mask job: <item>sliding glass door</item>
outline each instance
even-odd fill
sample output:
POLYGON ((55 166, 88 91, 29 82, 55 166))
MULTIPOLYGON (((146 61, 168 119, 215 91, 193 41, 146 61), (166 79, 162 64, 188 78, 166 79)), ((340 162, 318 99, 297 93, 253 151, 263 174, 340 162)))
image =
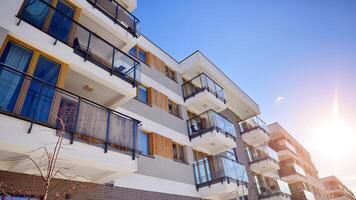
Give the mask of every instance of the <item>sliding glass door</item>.
POLYGON ((42 82, 43 81, 53 86, 56 86, 58 79, 60 71, 60 64, 54 62, 42 56, 40 56, 36 65, 33 76, 40 80, 32 79, 29 88, 27 92, 25 100, 22 108, 21 115, 33 119, 44 122, 47 122, 49 116, 51 112, 52 101, 54 96, 54 88, 47 85, 42 82))
POLYGON ((71 31, 72 19, 74 15, 75 11, 74 7, 65 2, 61 0, 59 0, 56 7, 58 11, 55 12, 51 20, 48 31, 49 33, 59 40, 63 41, 67 41, 68 38, 71 31))
MULTIPOLYGON (((0 109, 9 112, 13 111, 22 86, 24 80, 22 75, 18 73, 18 74, 11 71, 0 68, 0 109)), ((26 73, 29 67, 30 63, 33 53, 32 51, 17 45, 12 42, 8 42, 0 58, 0 63, 2 63, 13 68, 18 71, 26 73)))

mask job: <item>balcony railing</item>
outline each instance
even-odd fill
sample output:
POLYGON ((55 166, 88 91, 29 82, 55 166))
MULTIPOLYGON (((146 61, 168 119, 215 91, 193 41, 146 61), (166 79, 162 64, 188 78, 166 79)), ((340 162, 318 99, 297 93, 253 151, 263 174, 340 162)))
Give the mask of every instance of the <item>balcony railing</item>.
POLYGON ((28 23, 55 38, 54 44, 56 44, 58 40, 71 47, 77 55, 81 56, 85 61, 89 61, 110 73, 130 83, 135 87, 140 80, 141 73, 140 72, 140 63, 136 60, 95 33, 74 20, 69 16, 46 2, 42 0, 26 0, 17 16, 19 19, 19 25, 22 20, 28 23), (50 22, 43 23, 44 19, 51 19, 50 22), (39 9, 42 13, 37 13, 39 9), (53 16, 52 18, 48 16, 53 16))
POLYGON ((241 133, 242 134, 246 133, 254 129, 258 129, 258 128, 262 129, 265 133, 269 135, 269 130, 266 124, 263 120, 256 116, 248 119, 239 123, 239 125, 241 133))
POLYGON ((220 155, 212 157, 203 159, 194 163, 193 165, 195 177, 195 182, 198 189, 205 186, 209 186, 215 183, 226 181, 229 183, 232 182, 236 182, 239 184, 243 184, 247 185, 248 181, 247 173, 245 167, 241 164, 229 158, 220 155))
POLYGON ((288 183, 285 182, 278 179, 273 179, 273 181, 270 177, 269 182, 270 182, 274 185, 272 186, 261 186, 259 189, 260 193, 259 195, 260 199, 266 199, 271 197, 280 195, 289 198, 291 197, 291 191, 290 191, 288 183))
POLYGON ((202 135, 212 131, 217 130, 216 131, 226 135, 226 137, 232 137, 234 140, 236 137, 236 133, 235 129, 234 124, 221 115, 216 112, 212 110, 209 110, 196 116, 188 120, 187 119, 187 123, 189 134, 189 138, 192 139, 196 137, 202 136, 202 135))
POLYGON ((109 149, 127 152, 131 152, 134 160, 138 144, 137 139, 137 130, 140 122, 137 120, 72 93, 54 86, 53 85, 35 77, 30 76, 10 66, 0 63, 0 112, 5 114, 31 122, 28 133, 31 133, 33 124, 39 124, 50 128, 59 129, 64 129, 68 134, 71 144, 75 140, 79 140, 104 147, 104 153, 109 149), (21 95, 26 95, 26 100, 30 98, 30 103, 23 103, 22 107, 22 111, 17 111, 9 105, 16 103, 21 105, 21 95), (23 112, 25 107, 28 112, 23 112))
POLYGON ((272 149, 269 146, 265 145, 259 145, 261 146, 254 147, 250 149, 247 150, 247 154, 249 158, 250 163, 253 163, 269 159, 274 161, 275 162, 279 162, 278 154, 272 149))
POLYGON ((217 98, 226 103, 226 101, 223 88, 204 73, 201 73, 192 79, 186 82, 182 85, 183 93, 183 97, 185 101, 190 98, 193 97, 201 92, 203 92, 206 90, 211 93, 217 98))
POLYGON ((281 168, 279 172, 280 177, 282 177, 298 174, 305 177, 306 175, 304 169, 298 165, 294 163, 290 164, 292 165, 286 166, 281 168))
POLYGON ((139 19, 135 17, 132 13, 127 10, 121 5, 114 0, 87 0, 89 3, 105 15, 114 22, 114 23, 119 25, 131 34, 136 38, 140 36, 139 31, 139 19))

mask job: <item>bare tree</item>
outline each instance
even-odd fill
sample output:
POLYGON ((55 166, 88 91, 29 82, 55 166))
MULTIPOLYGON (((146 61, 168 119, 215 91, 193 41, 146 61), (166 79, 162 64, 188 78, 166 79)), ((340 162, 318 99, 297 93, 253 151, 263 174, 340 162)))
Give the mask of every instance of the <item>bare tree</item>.
MULTIPOLYGON (((36 170, 39 176, 43 183, 42 193, 37 195, 42 197, 43 200, 47 200, 50 191, 50 187, 54 179, 60 176, 66 180, 74 180, 81 176, 66 176, 63 172, 63 170, 70 170, 70 167, 61 167, 57 166, 58 161, 61 150, 63 147, 63 142, 65 134, 66 123, 64 122, 67 120, 63 120, 59 117, 50 113, 52 115, 56 118, 59 125, 59 127, 56 131, 57 140, 56 141, 53 150, 48 150, 47 146, 43 146, 29 152, 25 155, 10 158, 5 161, 15 161, 28 160, 32 163, 36 170), (32 154, 38 155, 38 151, 43 151, 43 155, 39 157, 32 154)), ((77 184, 83 186, 80 182, 75 182, 67 186, 68 188, 61 193, 57 193, 57 197, 65 195, 66 191, 71 191, 77 188, 77 184)), ((11 198, 11 195, 10 195, 4 191, 1 191, 6 197, 11 198)), ((53 189, 61 183, 61 181, 57 181, 58 183, 54 184, 52 188, 53 189)), ((0 182, 0 189, 4 187, 4 183, 0 182)), ((17 192, 21 192, 20 188, 17 192)))

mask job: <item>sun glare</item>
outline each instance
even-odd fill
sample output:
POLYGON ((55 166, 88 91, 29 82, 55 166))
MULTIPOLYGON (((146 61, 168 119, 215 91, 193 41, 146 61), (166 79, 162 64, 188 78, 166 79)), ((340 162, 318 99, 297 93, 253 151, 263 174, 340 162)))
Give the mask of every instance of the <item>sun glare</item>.
POLYGON ((332 119, 322 124, 317 128, 313 129, 310 133, 311 139, 310 137, 309 143, 313 148, 313 149, 322 153, 327 156, 330 156, 333 160, 337 160, 339 158, 351 153, 355 150, 356 140, 352 129, 339 118, 338 102, 337 95, 335 96, 333 107, 333 115, 332 119))

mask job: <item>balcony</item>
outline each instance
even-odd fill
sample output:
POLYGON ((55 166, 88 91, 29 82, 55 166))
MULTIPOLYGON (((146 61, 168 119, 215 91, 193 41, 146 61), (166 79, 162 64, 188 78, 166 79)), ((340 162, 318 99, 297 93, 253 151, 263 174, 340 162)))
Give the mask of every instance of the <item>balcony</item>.
POLYGON ((255 147, 251 149, 248 149, 247 152, 249 158, 251 171, 258 174, 263 174, 268 175, 269 172, 272 172, 280 169, 279 165, 279 161, 277 153, 272 149, 266 145, 260 145, 262 146, 255 147))
POLYGON ((306 190, 300 190, 296 191, 293 191, 292 193, 293 199, 304 200, 315 200, 313 193, 306 190))
POLYGON ((248 195, 248 188, 247 190, 248 179, 246 170, 244 166, 236 161, 223 156, 216 156, 214 157, 206 158, 196 162, 193 165, 195 176, 195 181, 197 189, 203 199, 231 199, 236 198, 240 196, 248 195))
POLYGON ((233 123, 228 120, 224 117, 216 112, 212 110, 208 110, 193 118, 187 120, 188 132, 190 140, 194 149, 204 152, 210 155, 215 155, 222 152, 226 151, 237 146, 235 140, 236 136, 236 132, 233 123))
POLYGON ((297 153, 297 151, 295 147, 286 140, 284 139, 282 139, 275 142, 271 145, 277 152, 280 159, 280 160, 284 160, 296 157, 297 153))
POLYGON ((140 36, 139 31, 139 19, 135 17, 132 13, 127 10, 121 5, 114 0, 87 0, 87 2, 91 4, 93 7, 97 9, 111 20, 116 24, 120 26, 128 32, 134 37, 138 38, 140 36))
MULTIPOLYGON (((56 87, 49 83, 35 77, 30 76, 7 65, 0 64, 0 88, 1 92, 0 99, 0 153, 2 160, 13 157, 26 155, 36 149, 46 146, 50 152, 57 140, 56 131, 63 128, 66 133, 58 164, 71 169, 67 171, 67 176, 77 176, 83 178, 80 180, 100 183, 104 183, 119 177, 133 173, 137 170, 137 162, 135 158, 137 143, 137 130, 140 122, 130 117, 115 111, 68 91, 56 87)), ((25 161, 27 160, 0 162, 0 169, 9 171, 34 174, 28 166, 32 164, 25 161)), ((34 155, 39 161, 43 159, 42 155, 34 155)))
POLYGON ((191 110, 196 113, 200 113, 210 109, 214 110, 218 112, 226 109, 227 107, 226 101, 223 88, 218 85, 218 84, 205 74, 201 73, 195 77, 190 80, 186 82, 182 85, 183 92, 183 96, 185 103, 189 110, 191 110))
POLYGON ((253 117, 239 123, 239 125, 241 133, 242 140, 246 143, 252 146, 258 146, 263 144, 269 141, 270 137, 268 128, 265 122, 259 118, 257 117, 253 117))
POLYGON ((281 166, 281 169, 279 170, 279 174, 282 179, 283 180, 291 184, 292 183, 303 181, 307 180, 305 178, 306 175, 304 169, 297 164, 295 163, 291 163, 286 166, 281 166))
POLYGON ((259 199, 262 200, 290 200, 291 198, 291 191, 290 191, 288 183, 285 182, 278 179, 271 178, 267 178, 266 182, 268 183, 266 184, 261 184, 260 182, 259 195, 259 199))
MULTIPOLYGON (((114 45, 65 14, 61 11, 42 0, 37 0, 33 1, 25 1, 17 17, 20 19, 18 25, 23 21, 42 31, 55 39, 54 44, 55 46, 59 41, 72 48, 74 53, 83 59, 92 63, 96 66, 108 72, 111 76, 115 76, 135 87, 140 80, 140 64, 138 61, 122 51, 114 45), (38 19, 35 11, 34 13, 32 4, 46 11, 52 15, 53 25, 51 20, 49 23, 53 26, 46 27, 46 23, 42 23, 38 19), (58 21, 62 21, 62 24, 56 24, 58 21)), ((128 90, 128 88, 123 86, 122 91, 128 90)), ((60 50, 57 50, 58 54, 64 53, 60 50)), ((72 61, 77 59, 71 58, 72 61)))

